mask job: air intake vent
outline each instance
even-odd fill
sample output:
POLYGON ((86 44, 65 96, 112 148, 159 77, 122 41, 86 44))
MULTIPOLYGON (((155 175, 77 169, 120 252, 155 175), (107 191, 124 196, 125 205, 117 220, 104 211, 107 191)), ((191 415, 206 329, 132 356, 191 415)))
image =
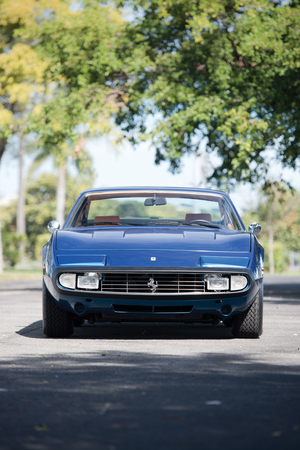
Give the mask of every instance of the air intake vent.
POLYGON ((203 274, 191 273, 151 273, 147 274, 143 273, 105 273, 101 285, 101 292, 108 292, 131 293, 152 293, 158 295, 162 295, 168 293, 190 293, 205 292, 205 285, 203 279, 203 274))

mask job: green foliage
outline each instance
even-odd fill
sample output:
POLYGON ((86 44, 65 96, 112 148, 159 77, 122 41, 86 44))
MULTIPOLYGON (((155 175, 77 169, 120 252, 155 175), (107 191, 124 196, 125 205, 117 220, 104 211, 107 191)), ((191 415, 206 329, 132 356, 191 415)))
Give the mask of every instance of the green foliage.
POLYGON ((300 251, 300 195, 296 192, 291 192, 287 190, 279 191, 274 187, 273 190, 269 189, 265 194, 260 193, 262 198, 256 209, 257 216, 263 226, 262 236, 267 237, 268 229, 272 226, 274 234, 274 239, 283 243, 288 250, 300 251))
POLYGON ((80 141, 78 127, 84 125, 85 133, 90 135, 108 133, 112 128, 111 118, 125 102, 124 85, 127 76, 123 71, 123 64, 119 47, 124 27, 124 23, 115 9, 111 6, 104 5, 97 1, 85 1, 81 9, 76 12, 64 10, 56 15, 54 20, 46 21, 35 31, 38 44, 36 50, 42 59, 46 59, 50 63, 45 79, 49 87, 50 100, 32 113, 29 129, 38 133, 42 146, 63 160, 68 156, 68 149, 65 142, 71 141, 76 143, 80 141))
POLYGON ((26 237, 18 234, 14 232, 8 231, 4 229, 2 232, 3 255, 5 263, 13 268, 20 260, 20 255, 19 248, 21 243, 26 243, 26 237))
MULTIPOLYGON (((119 41, 122 35, 124 23, 115 9, 95 0, 82 1, 77 13, 68 8, 73 2, 69 0, 0 0, 0 160, 7 147, 8 139, 15 134, 22 135, 34 132, 41 150, 38 156, 40 161, 49 154, 55 155, 56 164, 63 166, 71 155, 82 174, 92 178, 91 160, 84 147, 84 134, 101 134, 111 130, 112 124, 111 118, 126 101, 124 90, 126 77, 120 56, 119 41)), ((29 216, 27 222, 27 233, 29 237, 28 250, 33 257, 36 237, 49 217, 49 211, 54 210, 54 199, 50 194, 52 187, 46 185, 50 181, 45 179, 44 188, 45 192, 31 185, 28 193, 26 211, 29 216), (48 197, 49 203, 46 208, 44 195, 48 197)), ((6 224, 11 228, 15 228, 15 218, 6 224)))
MULTIPOLYGON (((280 273, 286 271, 288 267, 289 263, 289 251, 285 243, 279 241, 275 241, 274 244, 274 259, 275 273, 280 273)), ((265 264, 265 268, 268 273, 269 270, 269 260, 268 255, 269 249, 268 242, 266 241, 261 241, 266 253, 265 264)))
MULTIPOLYGON (((26 230, 32 251, 32 257, 37 258, 39 255, 37 241, 37 237, 42 235, 43 246, 47 239, 44 243, 48 223, 55 217, 56 209, 56 188, 57 180, 54 174, 43 174, 37 179, 30 182, 27 187, 26 204, 26 230)), ((74 203, 82 190, 91 187, 90 182, 81 177, 67 177, 67 194, 65 210, 66 215, 69 213, 74 203)))
POLYGON ((271 228, 273 230, 274 240, 274 256, 275 272, 281 272, 288 267, 289 255, 289 251, 293 250, 300 253, 300 193, 288 191, 286 185, 278 184, 269 184, 266 192, 259 192, 260 200, 257 206, 244 212, 242 218, 246 228, 253 222, 258 222, 262 225, 262 230, 258 237, 266 252, 266 269, 269 270, 269 260, 268 256, 269 248, 269 233, 271 228))
POLYGON ((46 244, 50 237, 50 235, 48 231, 47 233, 41 234, 38 235, 35 240, 34 259, 40 261, 42 260, 42 249, 45 244, 46 244))
POLYGON ((76 12, 68 8, 72 1, 66 0, 1 0, 0 5, 0 131, 0 159, 5 149, 8 138, 17 132, 25 133, 34 132, 43 151, 54 155, 59 166, 65 162, 66 158, 71 156, 75 159, 80 170, 92 169, 84 148, 83 134, 104 134, 112 129, 111 117, 125 101, 124 88, 125 74, 120 56, 119 43, 125 24, 115 9, 100 2, 91 0, 82 3, 82 7, 76 12))
POLYGON ((134 142, 151 138, 157 150, 156 161, 168 159, 174 171, 178 169, 183 154, 197 150, 204 135, 208 140, 208 151, 216 151, 223 161, 216 167, 212 176, 219 184, 244 181, 254 182, 266 175, 265 150, 276 142, 277 160, 294 169, 299 161, 300 123, 300 93, 299 89, 300 53, 300 0, 286 2, 263 0, 132 0, 118 0, 117 6, 129 5, 136 14, 131 24, 122 20, 120 12, 110 4, 94 0, 84 0, 76 13, 69 9, 70 1, 58 0, 2 0, 0 4, 0 90, 2 102, 0 109, 0 156, 22 112, 31 113, 26 132, 34 131, 40 139, 40 144, 47 152, 54 153, 59 165, 72 153, 85 168, 82 134, 98 135, 109 132, 113 127, 113 117, 134 142), (70 143, 79 145, 78 155, 70 143), (149 115, 154 116, 150 130, 149 115), (85 131, 78 131, 83 124, 85 131))
MULTIPOLYGON (((40 259, 42 246, 46 243, 50 235, 47 232, 47 225, 55 217, 56 207, 56 190, 57 180, 55 174, 41 174, 37 179, 33 179, 28 183, 26 197, 26 256, 30 259, 40 259)), ((1 213, 3 240, 3 246, 5 258, 11 265, 18 263, 18 246, 19 238, 16 233, 16 201, 12 201, 10 205, 1 208, 1 213)), ((71 208, 81 192, 86 189, 90 188, 93 180, 87 179, 82 176, 69 177, 67 179, 67 184, 66 215, 70 212, 71 208)))
POLYGON ((28 183, 26 198, 26 233, 27 233, 32 251, 32 257, 34 257, 34 253, 36 238, 39 234, 44 234, 47 230, 47 224, 55 217, 56 207, 56 185, 57 181, 55 175, 49 174, 44 174, 36 180, 33 180, 28 183))
POLYGON ((21 30, 31 30, 33 36, 37 26, 37 22, 42 22, 44 17, 45 7, 48 11, 48 15, 62 7, 66 7, 67 3, 62 0, 1 0, 0 5, 0 119, 0 160, 5 150, 8 139, 15 133, 23 133, 25 124, 27 122, 28 112, 34 108, 38 101, 41 101, 44 88, 42 84, 44 73, 48 65, 46 61, 39 59, 37 54, 32 47, 32 40, 25 39, 22 43, 20 40, 21 30))
POLYGON ((169 160, 174 171, 178 168, 183 154, 197 149, 204 135, 208 140, 208 151, 217 151, 222 161, 211 176, 218 184, 245 181, 255 182, 265 176, 268 169, 263 151, 277 141, 277 157, 285 165, 295 168, 299 161, 300 123, 300 49, 299 45, 300 29, 300 1, 287 2, 260 0, 193 0, 127 0, 118 3, 132 6, 137 14, 127 30, 134 48, 140 50, 142 64, 136 68, 128 84, 129 105, 119 114, 118 121, 127 132, 131 133, 133 142, 151 137, 157 151, 156 160, 169 160), (149 114, 153 115, 154 124, 151 131, 145 135, 146 122, 149 114), (133 134, 140 130, 139 138, 133 134))

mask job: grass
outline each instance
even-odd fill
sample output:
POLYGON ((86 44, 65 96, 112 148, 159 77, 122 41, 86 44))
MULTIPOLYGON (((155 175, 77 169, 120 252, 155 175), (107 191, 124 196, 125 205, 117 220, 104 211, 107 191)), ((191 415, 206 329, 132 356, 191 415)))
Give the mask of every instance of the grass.
POLYGON ((0 281, 12 281, 16 280, 33 279, 41 279, 42 277, 42 269, 36 269, 38 268, 30 269, 19 269, 5 268, 2 274, 0 274, 0 281))

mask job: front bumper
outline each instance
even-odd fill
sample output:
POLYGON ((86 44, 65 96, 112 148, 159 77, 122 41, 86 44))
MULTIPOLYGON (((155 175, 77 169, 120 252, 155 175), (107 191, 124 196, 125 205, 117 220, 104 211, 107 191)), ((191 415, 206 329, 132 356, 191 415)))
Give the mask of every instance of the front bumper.
MULTIPOLYGON (((56 281, 63 269, 56 269, 52 278, 44 274, 44 280, 47 288, 61 309, 86 319, 93 317, 98 321, 120 322, 125 321, 150 321, 201 322, 208 316, 213 316, 222 320, 244 311, 249 307, 262 284, 262 279, 255 280, 252 271, 248 269, 238 270, 215 268, 211 270, 205 270, 205 273, 212 272, 218 272, 236 274, 246 274, 249 279, 249 286, 242 292, 211 292, 159 295, 135 293, 126 294, 120 293, 112 293, 93 291, 74 291, 62 289, 56 281)), ((74 268, 70 269, 64 268, 63 272, 74 272, 74 268)), ((146 273, 150 269, 138 269, 142 273, 146 273)), ((159 273, 167 269, 156 270, 159 273)), ((116 271, 121 269, 115 268, 110 271, 116 271)), ((179 271, 171 268, 170 272, 179 271)), ((194 269, 183 269, 190 272, 194 269)), ((91 267, 87 270, 96 270, 91 267)), ((82 271, 87 271, 85 266, 82 271)), ((76 271, 80 272, 80 267, 76 271)))

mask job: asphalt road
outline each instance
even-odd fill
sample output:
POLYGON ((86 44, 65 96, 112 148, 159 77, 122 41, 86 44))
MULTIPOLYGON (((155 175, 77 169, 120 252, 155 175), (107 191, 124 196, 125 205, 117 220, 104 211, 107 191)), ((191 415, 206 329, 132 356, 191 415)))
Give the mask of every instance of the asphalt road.
POLYGON ((42 334, 41 281, 0 283, 0 450, 22 449, 39 450, 81 449, 88 450, 165 450, 194 449, 291 450, 300 448, 300 277, 275 277, 265 279, 264 332, 260 339, 236 339, 231 336, 230 330, 222 325, 141 324, 87 325, 77 329, 70 339, 48 339, 42 334))

